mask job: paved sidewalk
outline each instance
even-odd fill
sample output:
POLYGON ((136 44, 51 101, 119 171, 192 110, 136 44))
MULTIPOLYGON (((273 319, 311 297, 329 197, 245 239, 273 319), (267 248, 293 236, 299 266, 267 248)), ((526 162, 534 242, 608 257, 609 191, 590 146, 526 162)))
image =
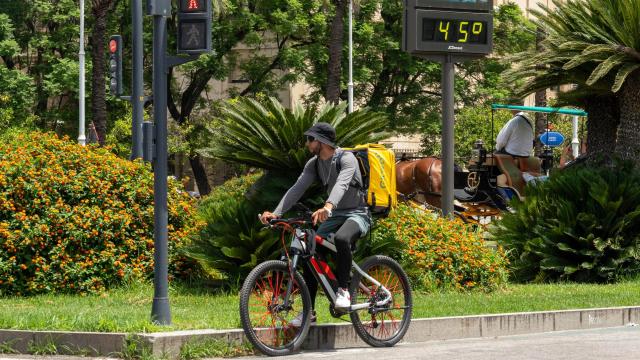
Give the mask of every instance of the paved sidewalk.
MULTIPOLYGON (((368 347, 320 351, 309 351, 287 357, 287 359, 321 359, 360 360, 365 358, 376 359, 411 360, 426 359, 449 360, 562 360, 593 360, 640 359, 640 327, 626 327, 566 331, 487 338, 448 340, 400 344, 392 348, 374 348, 368 347)), ((237 359, 257 359, 266 357, 250 356, 237 359)), ((222 358, 211 358, 208 360, 217 360, 222 358)))
MULTIPOLYGON (((419 343, 428 341, 477 338, 488 338, 512 335, 540 333, 558 331, 620 327, 640 323, 640 306, 596 309, 569 310, 434 318, 424 319, 413 319, 404 340, 409 343, 419 343)), ((71 354, 85 353, 91 356, 115 356, 114 354, 122 353, 126 342, 135 341, 137 349, 146 349, 148 353, 161 358, 178 359, 181 348, 186 342, 197 342, 212 339, 218 339, 231 343, 244 341, 243 329, 230 330, 201 330, 138 334, 44 331, 0 330, 0 344, 10 344, 12 348, 21 353, 27 353, 31 344, 45 344, 54 343, 58 349, 71 349, 71 354)), ((302 349, 307 350, 325 350, 366 347, 365 343, 358 337, 350 323, 324 324, 312 327, 302 349)))
MULTIPOLYGON (((0 360, 87 360, 87 357, 83 357, 62 355, 34 355, 12 354, 0 354, 0 360)), ((122 360, 117 358, 103 357, 92 357, 91 360, 122 360)))

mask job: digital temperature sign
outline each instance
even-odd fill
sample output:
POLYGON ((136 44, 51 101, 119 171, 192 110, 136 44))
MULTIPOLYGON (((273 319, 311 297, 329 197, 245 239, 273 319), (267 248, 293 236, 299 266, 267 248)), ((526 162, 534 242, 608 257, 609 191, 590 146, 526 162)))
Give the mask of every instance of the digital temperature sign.
POLYGON ((493 16, 492 12, 493 0, 472 0, 468 1, 460 0, 405 0, 405 8, 403 30, 403 49, 414 55, 427 58, 438 58, 445 55, 452 55, 458 58, 468 58, 481 57, 492 52, 493 16))
POLYGON ((433 41, 468 44, 487 44, 487 23, 483 21, 473 21, 453 19, 438 19, 422 18, 422 41, 433 41))
POLYGON ((416 0, 416 7, 427 8, 456 9, 464 10, 481 11, 492 11, 493 4, 493 0, 416 0))

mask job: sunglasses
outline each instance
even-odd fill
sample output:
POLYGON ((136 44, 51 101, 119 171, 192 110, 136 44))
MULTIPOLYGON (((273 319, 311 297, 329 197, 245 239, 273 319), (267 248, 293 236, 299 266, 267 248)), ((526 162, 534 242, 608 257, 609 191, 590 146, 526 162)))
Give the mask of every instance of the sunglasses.
POLYGON ((312 142, 316 139, 312 136, 306 136, 306 141, 308 142, 312 142))

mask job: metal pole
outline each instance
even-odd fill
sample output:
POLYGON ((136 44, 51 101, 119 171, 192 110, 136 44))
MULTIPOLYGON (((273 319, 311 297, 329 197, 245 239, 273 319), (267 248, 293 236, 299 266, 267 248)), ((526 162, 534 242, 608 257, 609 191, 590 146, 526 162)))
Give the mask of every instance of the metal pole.
POLYGON ((348 73, 349 71, 348 88, 348 113, 353 113, 353 51, 353 40, 352 36, 353 30, 352 26, 353 8, 353 0, 349 0, 349 7, 348 14, 349 12, 348 23, 348 36, 349 60, 349 66, 348 73))
POLYGON ((143 19, 142 0, 132 0, 132 24, 133 28, 132 35, 132 48, 133 52, 132 75, 132 92, 131 96, 132 110, 132 137, 131 160, 142 157, 142 135, 141 130, 143 118, 143 107, 144 103, 143 86, 143 19))
POLYGON ((442 87, 442 107, 443 111, 442 124, 442 137, 441 141, 442 147, 442 191, 441 206, 444 216, 453 216, 454 168, 454 74, 454 65, 450 55, 446 55, 443 64, 442 87))
POLYGON ((578 116, 574 116, 573 118, 572 125, 573 126, 572 131, 573 129, 572 138, 572 143, 571 141, 572 147, 573 157, 576 158, 579 156, 579 144, 580 142, 578 136, 578 120, 579 122, 578 116))
POLYGON ((84 38, 84 0, 80 0, 80 31, 79 54, 79 130, 78 143, 83 146, 86 146, 85 123, 85 61, 84 38))
POLYGON ((155 249, 154 256, 155 263, 154 268, 154 295, 151 318, 154 323, 161 325, 171 325, 171 319, 168 292, 168 215, 167 192, 168 161, 167 136, 167 69, 165 64, 167 43, 166 30, 166 18, 162 15, 154 15, 153 44, 153 89, 154 103, 153 108, 156 148, 154 166, 154 245, 155 249))

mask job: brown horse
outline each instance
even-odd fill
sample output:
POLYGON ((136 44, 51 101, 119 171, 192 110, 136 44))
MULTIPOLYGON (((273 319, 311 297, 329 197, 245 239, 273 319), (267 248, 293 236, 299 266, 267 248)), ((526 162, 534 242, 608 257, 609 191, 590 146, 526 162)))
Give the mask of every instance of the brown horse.
POLYGON ((403 160, 396 163, 396 189, 407 198, 415 199, 419 201, 424 201, 433 206, 440 208, 441 204, 442 180, 442 164, 441 160, 435 157, 428 157, 411 161, 403 160))

